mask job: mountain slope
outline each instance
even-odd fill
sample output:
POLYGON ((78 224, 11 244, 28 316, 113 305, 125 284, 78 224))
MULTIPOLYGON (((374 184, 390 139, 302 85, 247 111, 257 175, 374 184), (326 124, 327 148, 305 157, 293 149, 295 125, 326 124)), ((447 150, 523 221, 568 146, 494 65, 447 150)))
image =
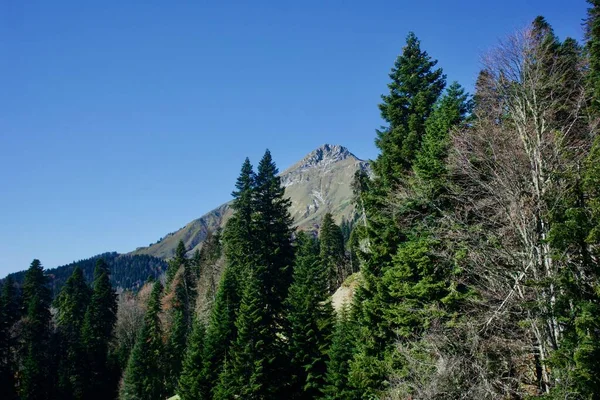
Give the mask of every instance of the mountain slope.
MULTIPOLYGON (((167 263, 162 259, 147 255, 126 255, 115 252, 108 252, 85 259, 73 262, 69 264, 45 270, 45 274, 48 278, 49 284, 53 297, 57 295, 66 281, 71 275, 76 266, 82 269, 85 279, 90 284, 93 280, 94 272, 97 260, 101 258, 107 263, 110 269, 110 278, 112 286, 118 289, 129 289, 136 290, 144 283, 149 276, 158 277, 167 269, 167 263)), ((7 275, 12 277, 19 286, 23 284, 26 275, 26 271, 20 271, 7 275)))
MULTIPOLYGON (((350 220, 354 215, 351 184, 355 173, 358 169, 368 170, 368 163, 359 159, 343 146, 326 144, 311 152, 298 162, 284 171, 280 174, 282 182, 286 189, 286 195, 293 201, 290 211, 297 227, 304 230, 311 230, 317 228, 325 212, 331 212, 338 223, 345 219, 350 220)), ((232 212, 228 202, 193 221, 177 231, 167 235, 156 243, 150 246, 136 249, 132 254, 145 254, 163 258, 170 258, 173 254, 178 242, 182 240, 191 253, 200 248, 208 232, 223 226, 232 212)))

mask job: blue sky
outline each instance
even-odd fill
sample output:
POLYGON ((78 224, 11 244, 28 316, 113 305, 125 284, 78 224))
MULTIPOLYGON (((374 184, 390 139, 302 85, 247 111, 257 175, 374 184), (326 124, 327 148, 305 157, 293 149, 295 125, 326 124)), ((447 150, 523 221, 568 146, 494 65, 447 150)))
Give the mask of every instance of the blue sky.
POLYGON ((410 30, 415 32, 430 55, 437 59, 449 78, 471 89, 480 66, 480 56, 507 34, 525 26, 538 15, 544 15, 560 37, 583 38, 582 22, 587 5, 583 0, 426 1, 168 1, 105 1, 101 2, 0 0, 0 275, 27 268, 33 258, 38 258, 49 268, 106 251, 126 252, 150 243, 228 200, 243 159, 249 155, 255 166, 267 146, 282 170, 322 143, 343 144, 361 158, 375 158, 374 131, 381 123, 377 105, 388 81, 387 75, 410 30))

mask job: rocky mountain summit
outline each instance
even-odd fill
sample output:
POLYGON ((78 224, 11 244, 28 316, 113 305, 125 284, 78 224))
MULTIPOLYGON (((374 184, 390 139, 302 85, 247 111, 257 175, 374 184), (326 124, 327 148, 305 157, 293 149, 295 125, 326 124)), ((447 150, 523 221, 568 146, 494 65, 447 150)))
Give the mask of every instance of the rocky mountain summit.
MULTIPOLYGON (((352 199, 352 182, 355 172, 360 169, 369 170, 368 162, 359 159, 343 146, 324 144, 310 153, 280 174, 282 183, 285 188, 285 192, 292 202, 290 212, 298 229, 308 230, 317 229, 325 212, 331 212, 338 223, 353 216, 355 211, 352 199)), ((147 254, 163 258, 171 258, 179 240, 183 240, 187 248, 192 252, 200 248, 208 232, 224 226, 226 221, 232 213, 229 203, 225 203, 175 232, 169 234, 153 245, 137 249, 133 254, 147 254)))
POLYGON ((327 212, 331 212, 339 223, 343 218, 350 219, 355 211, 352 200, 352 182, 355 172, 359 169, 368 169, 368 164, 355 156, 344 146, 326 144, 313 151, 281 174, 282 183, 286 190, 286 195, 292 199, 292 206, 290 210, 295 222, 301 229, 308 229, 318 226, 323 215, 327 212))
POLYGON ((358 161, 358 158, 351 153, 347 148, 339 145, 324 144, 307 155, 301 160, 291 167, 282 173, 282 178, 288 174, 291 173, 311 168, 320 167, 325 168, 329 165, 346 159, 350 157, 358 161))

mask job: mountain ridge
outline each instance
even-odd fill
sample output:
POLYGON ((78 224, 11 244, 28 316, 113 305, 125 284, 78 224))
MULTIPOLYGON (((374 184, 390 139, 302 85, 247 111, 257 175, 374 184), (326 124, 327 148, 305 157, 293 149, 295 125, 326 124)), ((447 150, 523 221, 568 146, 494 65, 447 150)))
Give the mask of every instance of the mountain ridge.
MULTIPOLYGON (((296 227, 303 230, 316 230, 325 212, 331 212, 338 224, 344 219, 348 220, 353 218, 354 210, 351 185, 354 174, 358 169, 369 170, 369 163, 357 157, 345 147, 340 145, 323 144, 280 173, 281 181, 286 190, 285 195, 293 201, 290 210, 296 227)), ((168 234, 152 245, 138 248, 128 254, 146 254, 165 259, 170 258, 173 254, 178 242, 182 239, 189 253, 199 250, 208 232, 223 227, 232 212, 229 201, 215 208, 176 231, 168 234)))

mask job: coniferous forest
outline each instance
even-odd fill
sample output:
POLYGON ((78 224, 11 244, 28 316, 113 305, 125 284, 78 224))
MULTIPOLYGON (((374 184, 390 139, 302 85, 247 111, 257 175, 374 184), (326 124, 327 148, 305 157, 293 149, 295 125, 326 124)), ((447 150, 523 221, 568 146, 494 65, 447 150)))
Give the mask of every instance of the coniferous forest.
POLYGON ((338 223, 327 213, 316 231, 296 231, 276 164, 268 150, 255 166, 246 158, 233 188, 232 215, 222 230, 213 231, 193 257, 182 241, 165 269, 159 259, 121 259, 128 266, 119 268, 112 253, 71 265, 53 286, 39 259, 33 260, 27 272, 4 278, 0 300, 0 397, 7 400, 80 399, 156 400, 176 396, 183 400, 210 399, 600 399, 600 0, 590 0, 583 44, 571 38, 560 40, 544 17, 537 17, 526 29, 509 35, 487 53, 472 96, 456 82, 447 82, 443 69, 410 32, 389 73, 389 82, 378 106, 385 124, 373 137, 380 154, 370 162, 372 173, 359 169, 353 183, 356 219, 338 223), (331 297, 342 286, 353 287, 352 299, 336 306, 331 297), (127 276, 127 268, 135 269, 135 276, 127 276))

